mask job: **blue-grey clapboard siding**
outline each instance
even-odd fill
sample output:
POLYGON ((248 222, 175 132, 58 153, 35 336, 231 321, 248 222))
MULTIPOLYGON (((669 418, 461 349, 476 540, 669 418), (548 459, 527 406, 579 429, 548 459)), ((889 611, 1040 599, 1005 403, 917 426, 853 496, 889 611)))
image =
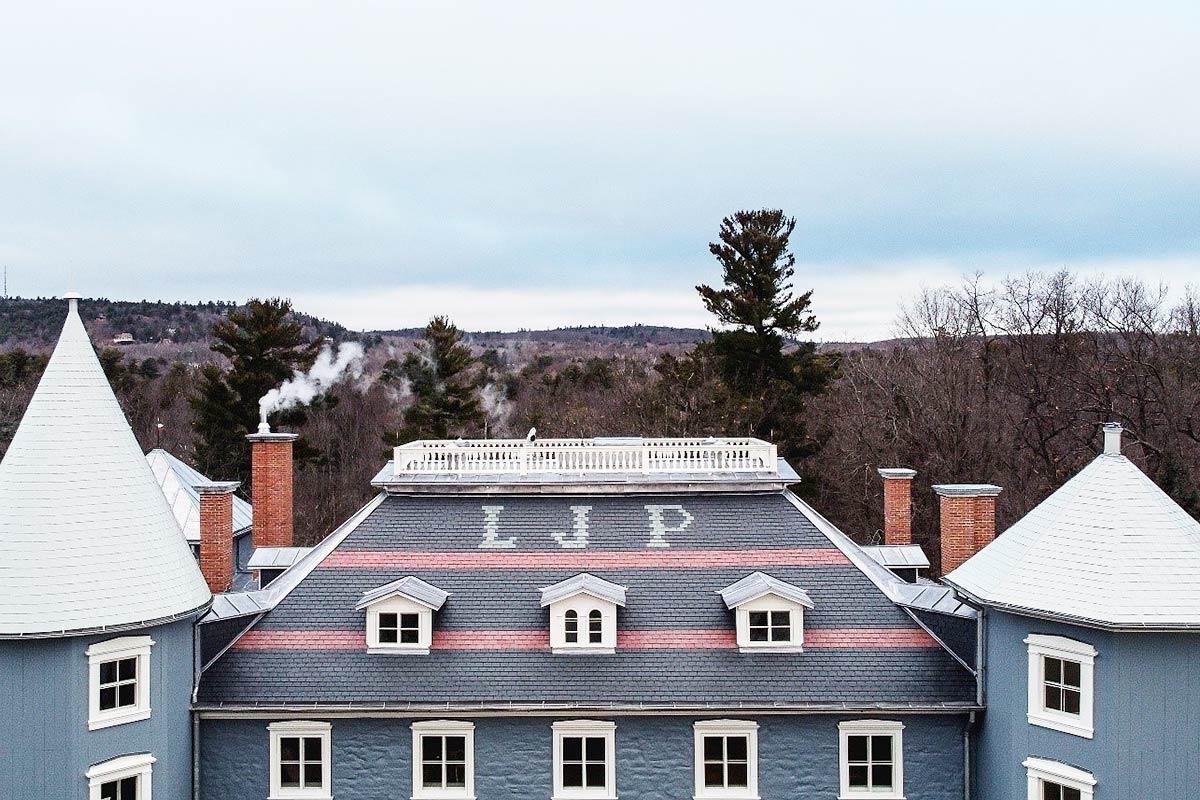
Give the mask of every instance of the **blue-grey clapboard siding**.
MULTIPOLYGON (((759 716, 759 779, 761 800, 834 800, 839 794, 838 716, 759 716)), ((412 796, 412 719, 332 719, 333 796, 338 800, 392 800, 412 796)), ((685 800, 694 794, 693 718, 682 716, 616 717, 617 793, 621 800, 685 800)), ((475 718, 475 776, 477 797, 488 800, 549 800, 551 793, 551 724, 556 720, 548 717, 475 718)), ((201 800, 262 800, 268 796, 268 719, 203 719, 201 723, 201 800)), ((904 721, 904 762, 907 800, 963 800, 964 715, 881 716, 904 721)), ((582 714, 574 718, 607 719, 602 715, 582 714)))
POLYGON ((1200 633, 1111 633, 991 611, 986 612, 986 710, 977 743, 976 778, 979 798, 1025 798, 1027 774, 1021 764, 1029 756, 1055 759, 1089 771, 1097 778, 1096 800, 1140 800, 1191 796, 1200 770, 1200 633), (1099 651, 1095 663, 1094 738, 1090 740, 1028 724, 1027 717, 1027 646, 1023 640, 1031 633, 1058 635, 1089 643, 1099 651))
POLYGON ((86 800, 88 793, 85 773, 91 765, 122 755, 149 752, 157 759, 152 772, 154 800, 189 800, 192 780, 190 698, 193 676, 193 620, 185 619, 167 625, 106 635, 0 641, 0 800, 86 800), (151 652, 151 718, 95 731, 88 731, 89 665, 86 650, 93 643, 121 636, 149 635, 156 642, 151 652))

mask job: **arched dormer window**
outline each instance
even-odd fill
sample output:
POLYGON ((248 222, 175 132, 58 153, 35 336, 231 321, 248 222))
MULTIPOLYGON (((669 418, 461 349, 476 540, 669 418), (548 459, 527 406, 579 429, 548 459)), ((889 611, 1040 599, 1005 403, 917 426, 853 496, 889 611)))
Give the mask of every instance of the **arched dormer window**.
POLYGON ((581 574, 542 589, 541 606, 549 608, 550 642, 552 652, 567 654, 595 654, 615 652, 617 640, 617 609, 625 605, 626 588, 586 573, 581 574))

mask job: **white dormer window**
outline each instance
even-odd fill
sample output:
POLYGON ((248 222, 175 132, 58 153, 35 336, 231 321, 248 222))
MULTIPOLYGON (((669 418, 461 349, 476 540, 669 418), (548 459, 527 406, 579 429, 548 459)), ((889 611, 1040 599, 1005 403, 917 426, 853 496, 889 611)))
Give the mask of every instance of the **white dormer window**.
POLYGON ((625 605, 626 588, 589 574, 584 573, 542 589, 542 607, 549 607, 551 648, 554 653, 614 653, 616 646, 617 609, 625 605))
POLYGON ((89 707, 88 728, 93 730, 145 719, 151 716, 150 699, 150 654, 154 641, 146 635, 119 638, 93 644, 86 651, 89 662, 89 707))
POLYGON ((413 576, 409 576, 364 593, 355 610, 366 611, 367 644, 369 653, 392 654, 428 654, 432 644, 433 614, 443 606, 450 594, 413 576))
POLYGON ((813 601, 803 589, 760 572, 756 572, 719 592, 729 609, 734 610, 738 647, 743 652, 797 652, 802 650, 804 634, 804 609, 813 607, 813 601))

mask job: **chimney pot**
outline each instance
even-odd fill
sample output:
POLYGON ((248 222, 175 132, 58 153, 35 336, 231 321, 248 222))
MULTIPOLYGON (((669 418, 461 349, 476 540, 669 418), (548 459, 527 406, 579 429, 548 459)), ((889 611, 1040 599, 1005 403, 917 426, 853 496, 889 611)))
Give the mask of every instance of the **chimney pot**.
POLYGON ((912 518, 911 493, 911 483, 916 474, 916 470, 901 468, 881 468, 877 470, 883 480, 884 490, 884 540, 887 545, 912 544, 911 522, 912 518))
POLYGON ((990 484, 944 484, 932 486, 940 501, 940 546, 942 575, 951 572, 992 541, 996 535, 996 498, 1002 491, 1001 487, 990 484))
POLYGON ((253 508, 253 547, 294 547, 293 488, 293 444, 298 434, 261 432, 246 437, 251 443, 252 454, 251 497, 253 508))
POLYGON ((201 571, 211 592, 218 593, 228 591, 232 584, 234 568, 234 558, 232 504, 233 492, 240 486, 240 482, 208 482, 194 486, 200 497, 200 563, 201 571))
POLYGON ((1123 427, 1120 423, 1111 422, 1104 425, 1104 453, 1108 455, 1120 455, 1122 451, 1122 445, 1123 427))

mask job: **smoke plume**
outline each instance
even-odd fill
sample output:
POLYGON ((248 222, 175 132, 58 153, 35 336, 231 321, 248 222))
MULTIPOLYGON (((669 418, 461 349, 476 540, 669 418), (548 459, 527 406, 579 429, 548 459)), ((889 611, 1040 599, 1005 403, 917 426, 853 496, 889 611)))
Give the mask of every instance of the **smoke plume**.
POLYGON ((309 371, 303 374, 298 372, 278 387, 267 392, 259 401, 261 420, 265 422, 269 414, 309 403, 317 396, 332 387, 346 373, 356 380, 362 375, 363 347, 355 342, 344 342, 338 348, 336 356, 328 345, 324 346, 309 371))

